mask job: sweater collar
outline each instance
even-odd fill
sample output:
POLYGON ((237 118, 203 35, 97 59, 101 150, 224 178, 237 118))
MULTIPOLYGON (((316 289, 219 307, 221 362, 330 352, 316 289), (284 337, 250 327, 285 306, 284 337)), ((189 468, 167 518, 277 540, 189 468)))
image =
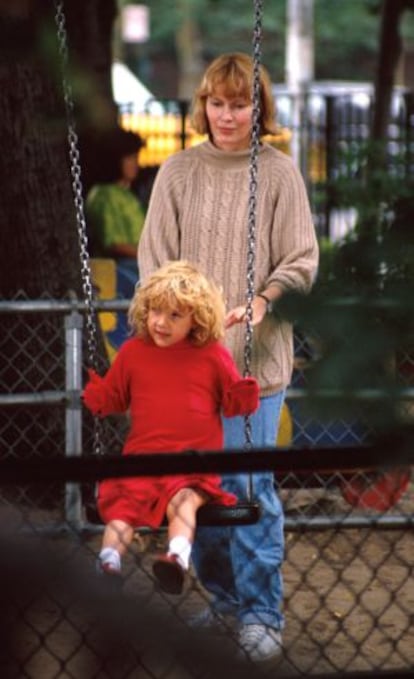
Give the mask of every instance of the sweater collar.
POLYGON ((195 346, 193 344, 187 337, 167 347, 160 347, 151 339, 153 338, 148 337, 143 341, 148 345, 160 351, 177 351, 186 350, 195 346))
MULTIPOLYGON (((218 149, 209 139, 198 146, 200 153, 205 161, 220 168, 226 169, 245 169, 250 159, 250 149, 246 149, 238 151, 226 151, 218 149)), ((264 150, 264 146, 260 144, 259 151, 260 155, 264 150)))

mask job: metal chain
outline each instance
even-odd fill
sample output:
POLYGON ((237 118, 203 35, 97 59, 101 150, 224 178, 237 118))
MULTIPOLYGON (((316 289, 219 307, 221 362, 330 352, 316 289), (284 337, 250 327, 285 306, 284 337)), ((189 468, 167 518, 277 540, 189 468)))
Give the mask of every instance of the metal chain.
MULTIPOLYGON (((88 352, 87 363, 97 370, 97 323, 94 302, 93 288, 89 257, 82 184, 78 136, 76 130, 72 88, 67 78, 68 62, 68 45, 63 0, 53 0, 55 11, 55 19, 60 57, 62 85, 67 121, 67 134, 73 195, 78 235, 80 262, 83 294, 86 307, 86 323, 88 352)), ((95 454, 102 454, 103 450, 101 438, 101 423, 95 416, 94 421, 94 435, 93 450, 95 454)))
MULTIPOLYGON (((254 0, 254 15, 255 13, 253 36, 253 85, 252 100, 253 104, 252 119, 252 127, 250 151, 249 178, 248 223, 248 235, 246 309, 246 323, 244 357, 244 376, 251 376, 251 365, 253 334, 252 319, 253 314, 252 303, 254 297, 255 261, 256 218, 257 196, 258 155, 260 140, 260 119, 261 115, 260 96, 260 74, 262 31, 262 0, 254 0)), ((245 416, 245 448, 249 450, 252 446, 252 437, 250 417, 245 416)))
POLYGON ((70 167, 73 194, 79 242, 82 283, 86 307, 86 318, 88 349, 88 363, 96 368, 96 360, 97 350, 95 309, 93 303, 93 288, 89 263, 88 244, 84 211, 83 191, 82 186, 78 136, 75 127, 74 107, 72 89, 67 77, 68 58, 67 35, 65 18, 62 0, 54 0, 55 12, 55 19, 57 30, 59 50, 61 59, 62 84, 67 120, 70 167))

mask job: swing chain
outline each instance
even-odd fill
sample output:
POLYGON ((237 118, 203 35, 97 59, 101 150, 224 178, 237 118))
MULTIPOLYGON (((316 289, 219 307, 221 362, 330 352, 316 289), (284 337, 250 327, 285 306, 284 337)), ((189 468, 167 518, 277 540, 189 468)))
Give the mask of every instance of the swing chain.
MULTIPOLYGON (((67 120, 67 135, 73 196, 78 236, 80 263, 81 269, 82 287, 86 309, 86 330, 88 353, 87 361, 90 366, 97 369, 97 332, 96 311, 94 305, 94 296, 88 249, 88 242, 85 219, 79 148, 79 141, 76 129, 74 110, 74 102, 72 88, 67 78, 68 60, 68 45, 66 23, 64 11, 63 0, 53 0, 55 11, 55 22, 57 30, 58 43, 60 58, 62 86, 67 120)), ((102 426, 100 420, 95 416, 93 435, 93 452, 98 455, 103 453, 101 430, 102 426)))
MULTIPOLYGON (((255 291, 254 281, 255 277, 255 249, 256 227, 257 195, 258 183, 257 179, 258 171, 258 166, 257 162, 260 142, 260 118, 261 114, 260 97, 260 75, 262 28, 262 0, 254 0, 254 9, 255 15, 253 35, 253 85, 252 100, 253 104, 252 117, 252 128, 250 150, 249 177, 248 224, 248 245, 247 258, 246 323, 244 353, 244 376, 250 376, 251 372, 252 343, 253 339, 252 316, 253 316, 252 303, 255 291)), ((249 450, 252 446, 252 438, 250 416, 245 416, 245 448, 249 450)))
POLYGON ((75 127, 74 105, 72 88, 67 78, 68 58, 67 33, 66 24, 62 0, 54 0, 55 12, 55 21, 57 29, 58 42, 61 61, 61 69, 63 93, 67 119, 69 155, 71 177, 80 251, 80 257, 82 284, 86 307, 86 319, 88 350, 88 363, 96 368, 97 341, 96 336, 96 329, 93 288, 89 263, 88 244, 84 211, 83 190, 81 179, 81 172, 78 136, 75 127))

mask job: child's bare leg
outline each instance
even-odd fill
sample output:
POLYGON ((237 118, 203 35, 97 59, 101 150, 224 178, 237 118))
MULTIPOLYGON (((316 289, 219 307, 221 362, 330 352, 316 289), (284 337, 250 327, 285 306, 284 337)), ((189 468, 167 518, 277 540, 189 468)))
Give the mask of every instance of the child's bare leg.
POLYGON ((106 525, 104 532, 101 550, 99 556, 99 562, 103 568, 118 572, 121 570, 121 558, 126 552, 134 537, 134 529, 128 524, 121 520, 113 520, 106 525))
POLYGON ((196 514, 199 507, 206 503, 207 497, 202 493, 189 488, 184 488, 179 491, 170 501, 167 507, 168 531, 169 542, 167 555, 159 557, 153 564, 153 572, 163 590, 171 594, 181 594, 184 582, 184 572, 189 569, 189 564, 196 526, 196 514))
POLYGON ((121 520, 113 520, 106 525, 103 536, 102 547, 103 548, 109 547, 115 549, 123 556, 126 552, 130 544, 132 543, 134 535, 134 529, 127 523, 121 520))
POLYGON ((193 542, 196 526, 196 514, 198 509, 207 502, 207 497, 200 492, 190 488, 183 488, 171 499, 167 507, 168 531, 168 536, 170 540, 177 536, 182 536, 187 538, 191 544, 193 542))
POLYGON ((196 528, 196 517, 197 511, 201 506, 205 504, 208 498, 205 494, 190 488, 182 488, 171 500, 167 508, 168 530, 169 546, 168 553, 177 555, 183 567, 188 570, 190 556, 196 528))

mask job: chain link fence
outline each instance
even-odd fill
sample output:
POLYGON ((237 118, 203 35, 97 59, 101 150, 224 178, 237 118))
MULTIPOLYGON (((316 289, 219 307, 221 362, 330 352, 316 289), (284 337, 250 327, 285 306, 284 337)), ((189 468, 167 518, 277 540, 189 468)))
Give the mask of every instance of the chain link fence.
MULTIPOLYGON (((151 563, 165 547, 165 531, 139 530, 123 566, 124 585, 122 598, 112 599, 95 576, 95 560, 99 551, 102 528, 94 513, 93 482, 102 471, 93 452, 93 420, 81 409, 80 392, 84 378, 82 324, 84 305, 75 301, 21 299, 1 303, 0 434, 2 481, 0 486, 1 606, 2 646, 0 668, 2 677, 126 677, 178 679, 217 677, 368 675, 375 678, 391 672, 412 676, 414 665, 414 586, 412 576, 414 561, 413 516, 414 494, 410 479, 411 449, 374 452, 379 463, 387 457, 393 465, 375 476, 363 449, 372 432, 364 420, 362 404, 355 409, 355 416, 319 422, 305 408, 306 370, 313 357, 312 344, 299 331, 296 335, 296 368, 282 421, 279 444, 288 448, 283 455, 274 455, 275 478, 285 510, 286 551, 283 572, 285 587, 284 611, 286 619, 283 655, 271 668, 234 660, 237 647, 235 628, 225 624, 218 635, 192 630, 188 620, 208 603, 208 597, 191 571, 182 597, 168 596, 157 589, 152 576, 151 563), (373 510, 346 491, 357 488, 364 494, 374 477, 377 496, 385 495, 390 507, 373 510), (89 472, 70 473, 64 462, 83 462, 91 461, 89 472), (303 446, 316 453, 305 460, 303 446), (361 486, 350 483, 357 478, 361 486)), ((121 418, 107 418, 103 435, 105 452, 112 457, 120 452, 127 421, 121 418)), ((409 417, 413 363, 410 355, 401 357, 401 370, 407 390, 405 402, 409 417)), ((98 304, 107 314, 127 307, 120 300, 98 304)))

